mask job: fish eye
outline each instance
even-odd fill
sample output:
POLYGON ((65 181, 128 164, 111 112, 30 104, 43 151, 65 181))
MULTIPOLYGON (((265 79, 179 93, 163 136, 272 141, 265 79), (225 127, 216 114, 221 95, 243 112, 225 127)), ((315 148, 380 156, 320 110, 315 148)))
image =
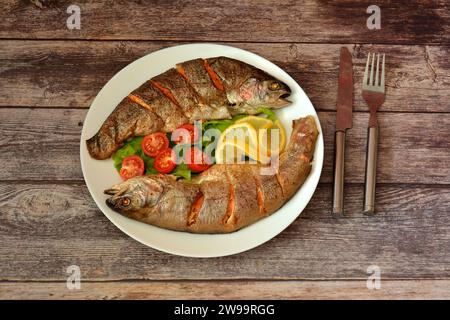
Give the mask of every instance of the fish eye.
POLYGON ((122 206, 126 206, 125 207, 130 205, 131 203, 131 199, 127 197, 126 197, 122 199, 121 204, 122 206))
POLYGON ((273 82, 269 85, 269 89, 272 90, 279 90, 280 88, 280 84, 277 82, 273 82))

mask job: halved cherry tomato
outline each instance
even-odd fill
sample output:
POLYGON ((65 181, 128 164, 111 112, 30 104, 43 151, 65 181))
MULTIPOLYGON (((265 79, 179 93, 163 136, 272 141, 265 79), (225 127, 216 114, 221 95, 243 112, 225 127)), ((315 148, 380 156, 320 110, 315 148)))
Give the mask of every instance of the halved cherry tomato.
POLYGON ((142 158, 138 156, 134 155, 133 156, 129 156, 124 158, 122 162, 122 166, 120 170, 120 175, 123 180, 127 180, 131 178, 136 176, 140 176, 144 174, 144 162, 142 158))
POLYGON ((156 156, 161 152, 167 149, 169 145, 169 141, 165 133, 160 132, 156 132, 156 133, 151 134, 144 137, 141 144, 142 149, 145 154, 151 157, 155 157, 156 156))
POLYGON ((177 144, 192 144, 196 143, 199 139, 200 135, 200 132, 199 128, 191 124, 184 124, 177 128, 172 134, 172 141, 177 144))
POLYGON ((156 157, 153 165, 158 172, 166 174, 166 173, 170 173, 176 167, 175 158, 175 154, 172 149, 168 148, 157 155, 156 157))
POLYGON ((184 158, 185 162, 189 168, 190 169, 195 172, 201 172, 209 168, 212 164, 212 162, 209 156, 198 148, 197 147, 193 147, 189 149, 188 149, 186 153, 184 158))

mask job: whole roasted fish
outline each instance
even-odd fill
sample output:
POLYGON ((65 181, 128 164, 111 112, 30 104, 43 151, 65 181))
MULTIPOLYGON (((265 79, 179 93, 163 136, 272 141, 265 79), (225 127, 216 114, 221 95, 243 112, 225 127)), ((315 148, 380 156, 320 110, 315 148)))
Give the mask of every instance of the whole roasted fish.
POLYGON ((217 57, 206 59, 197 59, 184 62, 146 82, 123 99, 102 125, 99 131, 91 138, 87 140, 87 147, 91 156, 96 159, 105 159, 110 157, 129 137, 146 135, 158 131, 171 132, 181 125, 187 123, 192 123, 197 120, 227 119, 236 114, 255 114, 260 107, 279 108, 290 104, 285 98, 290 95, 290 90, 287 85, 259 69, 237 60, 225 57, 217 57))
POLYGON ((298 189, 306 179, 311 169, 311 162, 318 133, 317 127, 313 116, 293 120, 293 131, 287 148, 280 156, 278 169, 268 175, 261 169, 268 169, 260 164, 217 164, 190 181, 176 180, 171 175, 152 175, 136 177, 116 185, 104 192, 112 196, 106 200, 107 205, 114 210, 128 217, 143 222, 168 229, 198 233, 222 233, 233 232, 273 213, 285 203, 298 189))

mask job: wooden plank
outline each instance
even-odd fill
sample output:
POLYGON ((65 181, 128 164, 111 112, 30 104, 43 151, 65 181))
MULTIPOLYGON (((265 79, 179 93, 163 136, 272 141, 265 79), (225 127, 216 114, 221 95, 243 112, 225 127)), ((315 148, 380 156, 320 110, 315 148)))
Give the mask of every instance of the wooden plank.
POLYGON ((73 3, 69 1, 46 1, 42 0, 28 1, 11 0, 4 2, 0 16, 0 38, 9 38, 125 39, 144 40, 230 41, 240 41, 297 42, 323 42, 340 43, 354 41, 360 43, 450 43, 449 6, 448 1, 390 1, 386 0, 376 2, 381 8, 381 30, 370 30, 365 26, 369 15, 365 12, 371 3, 342 0, 327 1, 315 0, 303 0, 299 1, 281 0, 275 3, 270 0, 237 2, 230 0, 150 1, 128 2, 77 1, 81 11, 81 30, 69 30, 66 25, 66 21, 69 16, 66 12, 67 7, 73 3))
MULTIPOLYGON (((3 62, 0 68, 0 106, 16 106, 20 107, 39 106, 54 107, 65 106, 87 108, 103 85, 119 70, 139 57, 159 49, 177 44, 172 42, 138 42, 62 41, 8 41, 1 41, 0 58, 3 62)), ((450 60, 449 47, 444 46, 348 45, 354 57, 355 79, 355 109, 366 111, 367 107, 361 96, 361 86, 367 52, 385 52, 387 56, 387 99, 380 111, 411 112, 450 112, 450 77, 450 60)), ((234 43, 233 45, 259 54, 274 62, 294 77, 307 93, 318 110, 334 110, 336 104, 339 55, 340 44, 306 44, 234 43)))
POLYGON ((5 164, 4 169, 0 169, 2 180, 44 180, 48 179, 63 180, 82 180, 82 175, 79 157, 80 136, 84 118, 87 112, 83 110, 61 110, 57 111, 45 109, 11 109, 0 109, 0 118, 2 122, 0 126, 0 142, 2 153, 0 158, 5 164))
MULTIPOLYGON (((1 108, 0 113, 0 138, 2 150, 0 154, 0 173, 3 180, 83 180, 79 160, 80 133, 86 112, 85 110, 57 109, 27 109, 1 108)), ((379 115, 380 131, 378 182, 383 183, 450 184, 450 174, 447 164, 450 154, 450 114, 422 114, 384 113, 379 115)), ((367 113, 354 113, 354 127, 348 131, 346 165, 346 181, 350 183, 364 183, 366 136, 368 117, 367 113)), ((325 143, 325 159, 321 182, 332 182, 333 148, 335 112, 320 112, 319 116, 322 126, 325 143)))
POLYGON ((68 290, 65 282, 37 283, 33 282, 29 283, 0 283, 0 299, 99 299, 103 300, 116 299, 130 300, 142 299, 157 300, 180 299, 209 300, 234 299, 238 300, 245 299, 257 300, 262 299, 355 299, 359 300, 372 299, 384 299, 388 300, 405 299, 450 299, 450 280, 408 280, 406 281, 381 281, 381 288, 377 290, 369 290, 366 286, 366 281, 226 281, 200 281, 116 282, 82 282, 80 290, 68 290))
POLYGON ((450 242, 450 189, 437 187, 381 186, 377 188, 377 215, 371 217, 362 215, 363 189, 362 185, 347 185, 345 201, 347 215, 341 219, 331 218, 331 184, 320 185, 310 203, 300 217, 280 235, 258 248, 233 256, 210 259, 196 259, 169 255, 144 246, 125 235, 110 222, 96 207, 85 186, 73 184, 29 183, 0 184, 0 280, 22 281, 27 280, 66 281, 66 268, 71 265, 79 265, 83 280, 131 280, 260 279, 288 279, 292 280, 337 279, 366 280, 368 266, 379 265, 383 279, 450 278, 450 256, 448 250, 450 242))

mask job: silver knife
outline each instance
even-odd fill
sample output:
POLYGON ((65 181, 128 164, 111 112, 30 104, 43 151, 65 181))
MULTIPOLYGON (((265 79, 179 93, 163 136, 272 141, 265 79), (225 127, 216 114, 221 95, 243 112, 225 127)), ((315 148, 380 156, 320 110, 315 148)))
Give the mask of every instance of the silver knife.
POLYGON ((336 215, 340 215, 343 214, 344 182, 344 165, 345 143, 346 130, 352 127, 353 88, 353 70, 352 57, 349 51, 346 47, 342 47, 340 53, 339 75, 336 120, 335 142, 334 171, 333 205, 332 213, 336 215))

